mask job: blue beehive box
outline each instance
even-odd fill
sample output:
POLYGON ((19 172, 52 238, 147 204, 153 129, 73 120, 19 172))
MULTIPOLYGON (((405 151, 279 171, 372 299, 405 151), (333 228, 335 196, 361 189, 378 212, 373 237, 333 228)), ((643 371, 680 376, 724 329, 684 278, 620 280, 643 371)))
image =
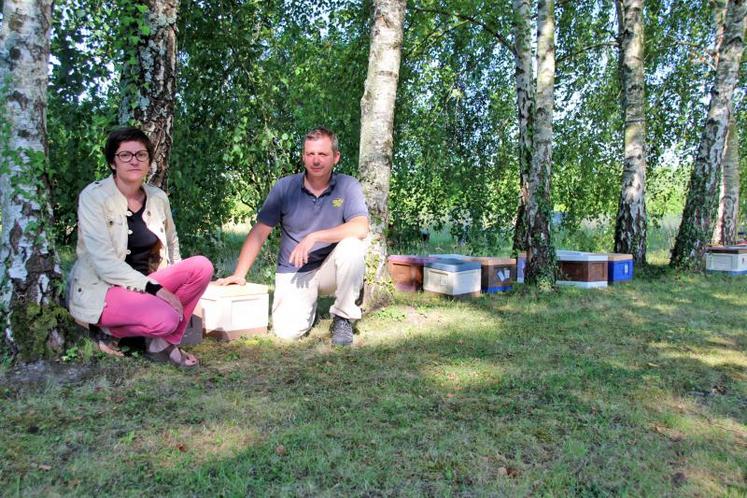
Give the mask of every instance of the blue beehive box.
POLYGON ((610 253, 608 255, 608 282, 611 284, 616 283, 620 283, 632 280, 634 269, 632 254, 610 253))

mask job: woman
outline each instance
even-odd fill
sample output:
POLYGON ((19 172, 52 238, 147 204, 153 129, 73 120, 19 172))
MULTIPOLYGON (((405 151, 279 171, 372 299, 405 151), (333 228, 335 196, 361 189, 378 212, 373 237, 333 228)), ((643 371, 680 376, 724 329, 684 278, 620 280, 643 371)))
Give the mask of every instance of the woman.
POLYGON ((141 336, 146 338, 146 356, 155 361, 170 362, 180 367, 190 368, 198 366, 198 360, 178 347, 192 312, 212 277, 214 267, 206 257, 198 256, 180 261, 178 242, 168 199, 162 190, 144 183, 153 155, 153 147, 147 136, 138 128, 124 128, 111 132, 103 152, 113 174, 106 179, 89 184, 80 194, 78 208, 78 229, 77 260, 71 272, 70 283, 69 309, 75 320, 97 325, 108 335, 117 338, 141 336))

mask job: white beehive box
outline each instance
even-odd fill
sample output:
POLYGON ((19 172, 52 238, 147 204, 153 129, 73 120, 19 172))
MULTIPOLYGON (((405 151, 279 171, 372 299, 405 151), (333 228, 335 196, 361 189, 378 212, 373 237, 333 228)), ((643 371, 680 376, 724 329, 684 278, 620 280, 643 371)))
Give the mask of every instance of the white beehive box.
POLYGON ((706 256, 706 271, 713 272, 725 273, 731 275, 747 275, 747 246, 715 246, 707 249, 706 256))
POLYGON ((481 264, 477 262, 451 259, 443 259, 425 264, 424 272, 423 289, 426 291, 455 297, 466 296, 479 296, 481 287, 481 264))
POLYGON ((269 307, 269 299, 267 286, 256 284, 218 286, 211 282, 199 302, 201 308, 204 327, 207 335, 220 340, 233 340, 243 336, 267 333, 269 307))

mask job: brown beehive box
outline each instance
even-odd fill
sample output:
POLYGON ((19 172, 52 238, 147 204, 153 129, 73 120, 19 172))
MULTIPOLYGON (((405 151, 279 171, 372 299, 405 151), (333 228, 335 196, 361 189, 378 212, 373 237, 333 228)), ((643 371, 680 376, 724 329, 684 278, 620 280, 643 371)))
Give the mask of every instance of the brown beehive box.
POLYGON ((482 291, 488 293, 505 292, 511 290, 516 278, 516 259, 510 258, 486 257, 469 257, 468 260, 481 263, 481 285, 482 291))
POLYGON ((423 286, 423 268, 425 264, 433 260, 434 258, 419 256, 393 255, 387 259, 387 268, 396 289, 402 291, 409 292, 422 290, 423 286))
POLYGON ((607 287, 608 281, 608 258, 606 254, 585 253, 585 252, 559 250, 557 253, 557 258, 560 276, 557 282, 560 285, 569 285, 586 288, 601 287, 607 287))

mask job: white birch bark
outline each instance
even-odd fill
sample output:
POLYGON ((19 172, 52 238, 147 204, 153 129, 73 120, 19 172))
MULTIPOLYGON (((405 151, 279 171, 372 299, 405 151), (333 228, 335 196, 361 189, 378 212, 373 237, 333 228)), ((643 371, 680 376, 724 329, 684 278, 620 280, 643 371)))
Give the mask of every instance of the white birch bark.
POLYGON ((619 69, 622 92, 622 108, 624 120, 624 163, 621 192, 615 230, 615 252, 632 254, 636 264, 643 265, 646 261, 647 216, 645 198, 647 160, 646 155, 644 60, 643 0, 615 0, 618 18, 618 34, 620 42, 619 69))
POLYGON ((516 253, 527 250, 527 235, 526 208, 528 193, 527 181, 532 159, 532 131, 534 116, 534 101, 532 55, 531 44, 532 40, 530 0, 513 0, 515 75, 519 137, 518 151, 519 155, 519 166, 520 196, 514 233, 513 250, 516 253))
POLYGON ((359 155, 359 173, 370 216, 371 241, 366 258, 366 284, 364 298, 364 308, 369 310, 385 303, 390 298, 386 285, 386 259, 387 255, 386 232, 388 224, 388 199, 393 153, 393 133, 395 104, 399 75, 404 22, 407 0, 375 0, 371 36, 368 72, 361 104, 361 129, 359 155))
MULTIPOLYGON (((736 243, 739 208, 740 181, 739 160, 739 134, 733 108, 729 118, 729 124, 722 166, 722 174, 717 215, 712 240, 714 244, 728 245, 736 243)), ((720 46, 723 41, 727 1, 723 0, 718 0, 715 6, 717 33, 714 53, 717 64, 720 46)))
POLYGON ((52 0, 4 0, 2 30, 0 37, 0 79, 3 83, 3 126, 0 156, 0 189, 2 193, 2 246, 0 250, 0 300, 4 341, 13 355, 19 353, 24 360, 44 356, 47 348, 59 349, 64 341, 55 320, 44 314, 49 305, 58 305, 61 272, 50 234, 52 213, 49 201, 50 192, 46 174, 47 141, 46 126, 46 113, 51 12, 52 0))
POLYGON ((712 240, 714 244, 723 245, 735 244, 737 240, 737 230, 739 211, 740 185, 740 175, 739 132, 733 111, 729 119, 729 127, 723 161, 723 169, 717 217, 712 240))
POLYGON ((718 192, 721 182, 721 169, 730 117, 733 92, 738 79, 739 67, 743 51, 745 29, 747 25, 747 0, 728 0, 723 40, 719 48, 715 82, 712 88, 709 109, 691 177, 686 203, 681 224, 675 242, 670 263, 673 267, 703 270, 705 248, 713 234, 713 225, 718 199, 718 192))
POLYGON ((537 69, 535 103, 534 129, 532 139, 533 150, 531 167, 527 183, 528 190, 527 211, 527 263, 525 282, 530 284, 534 283, 544 287, 553 285, 555 281, 555 256, 550 232, 552 155, 555 65, 555 39, 554 0, 539 0, 538 5, 537 36, 537 69))
POLYGON ((134 122, 142 128, 154 145, 154 155, 151 167, 150 183, 165 189, 169 158, 172 144, 173 121, 176 91, 176 28, 179 0, 139 0, 149 7, 148 21, 151 34, 143 37, 136 50, 137 67, 129 67, 126 63, 123 78, 124 87, 134 86, 135 92, 125 91, 120 110, 119 122, 124 125, 134 122))

